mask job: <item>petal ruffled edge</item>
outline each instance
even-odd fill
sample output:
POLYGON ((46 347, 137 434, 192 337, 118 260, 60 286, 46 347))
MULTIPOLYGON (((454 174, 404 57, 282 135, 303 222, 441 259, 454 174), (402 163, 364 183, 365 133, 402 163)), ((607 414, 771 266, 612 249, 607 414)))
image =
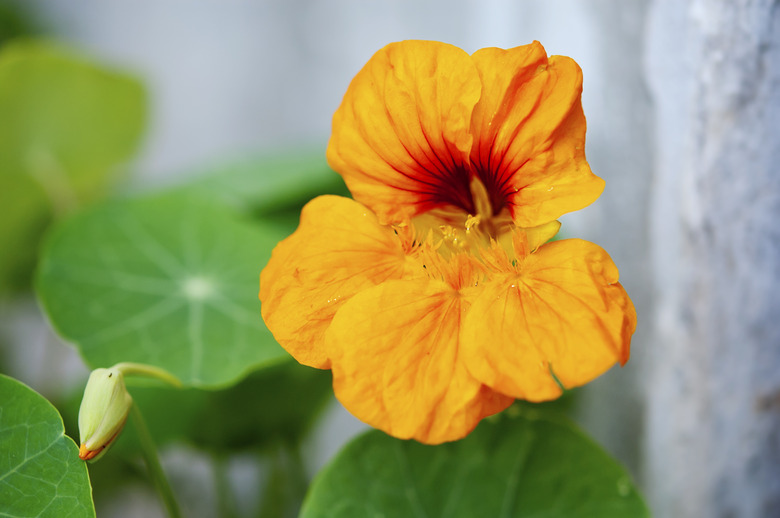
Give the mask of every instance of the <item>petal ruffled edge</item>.
POLYGON ((518 263, 515 271, 495 275, 491 281, 485 284, 466 315, 461 336, 462 351, 470 372, 478 379, 498 392, 515 397, 535 401, 553 399, 562 393, 556 379, 567 389, 587 383, 607 370, 617 362, 623 364, 628 360, 631 336, 636 328, 636 313, 630 299, 618 281, 618 271, 608 254, 595 244, 574 238, 546 244, 518 263))
POLYGON ((584 155, 586 125, 581 105, 582 75, 580 68, 572 59, 564 56, 553 56, 548 59, 545 50, 538 41, 528 45, 506 50, 494 48, 481 49, 472 55, 484 86, 482 96, 473 113, 472 130, 475 139, 471 154, 472 166, 491 194, 491 203, 496 211, 507 205, 516 224, 522 227, 533 227, 558 218, 563 214, 581 209, 596 200, 605 187, 603 181, 591 172, 584 155))

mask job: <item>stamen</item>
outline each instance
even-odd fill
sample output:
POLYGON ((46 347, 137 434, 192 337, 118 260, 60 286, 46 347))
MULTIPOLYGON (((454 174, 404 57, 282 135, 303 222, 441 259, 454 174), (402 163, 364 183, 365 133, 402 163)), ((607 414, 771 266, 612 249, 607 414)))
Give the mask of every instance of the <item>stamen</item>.
POLYGON ((466 220, 465 224, 466 232, 468 233, 471 231, 472 227, 478 226, 481 220, 481 214, 480 216, 479 214, 475 216, 469 215, 466 220))
POLYGON ((479 283, 488 269, 504 270, 511 269, 509 262, 516 256, 512 252, 512 234, 515 227, 507 210, 503 207, 499 214, 493 214, 489 193, 480 178, 473 178, 469 186, 474 210, 473 214, 455 206, 435 209, 412 219, 409 225, 398 225, 393 228, 404 243, 403 247, 409 261, 410 269, 428 278, 435 278, 446 282, 458 290, 479 283))

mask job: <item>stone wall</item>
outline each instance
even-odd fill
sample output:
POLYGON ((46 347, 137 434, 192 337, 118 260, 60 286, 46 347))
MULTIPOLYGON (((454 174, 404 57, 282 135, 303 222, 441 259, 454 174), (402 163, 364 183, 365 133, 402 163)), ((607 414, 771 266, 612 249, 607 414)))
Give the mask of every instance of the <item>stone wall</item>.
POLYGON ((652 3, 646 37, 647 73, 656 113, 654 198, 651 210, 651 246, 657 302, 657 324, 645 394, 648 404, 645 453, 646 467, 645 487, 657 516, 674 518, 727 517, 761 518, 780 515, 780 226, 780 3, 771 1, 657 0, 652 3))

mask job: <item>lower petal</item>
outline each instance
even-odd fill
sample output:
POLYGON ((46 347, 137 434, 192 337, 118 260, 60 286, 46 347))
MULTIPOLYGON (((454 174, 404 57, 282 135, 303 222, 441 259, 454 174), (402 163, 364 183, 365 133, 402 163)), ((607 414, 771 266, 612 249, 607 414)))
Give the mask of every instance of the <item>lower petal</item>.
POLYGON ((600 375, 617 362, 624 364, 629 357, 630 339, 636 325, 636 316, 632 303, 618 280, 618 272, 608 255, 597 245, 581 240, 572 239, 548 243, 520 262, 517 271, 498 275, 485 285, 466 315, 461 336, 463 354, 471 373, 478 379, 495 390, 514 397, 537 401, 555 398, 562 393, 556 380, 567 388, 582 385, 600 375))
POLYGON ((331 324, 326 338, 331 352, 335 395, 350 412, 363 421, 398 438, 413 438, 421 442, 433 444, 460 439, 469 433, 482 418, 502 410, 513 401, 489 389, 469 374, 460 356, 459 329, 465 303, 458 292, 442 281, 418 281, 390 281, 360 293, 341 308, 331 324))

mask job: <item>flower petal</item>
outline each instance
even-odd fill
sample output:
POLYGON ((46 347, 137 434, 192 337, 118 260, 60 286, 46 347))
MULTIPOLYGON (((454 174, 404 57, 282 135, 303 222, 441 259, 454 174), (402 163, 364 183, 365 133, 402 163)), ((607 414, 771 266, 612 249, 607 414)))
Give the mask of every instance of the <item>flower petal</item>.
POLYGON ((299 228, 275 248, 268 264, 261 274, 260 291, 263 318, 277 341, 301 363, 318 368, 330 368, 330 361, 324 346, 324 333, 337 310, 355 293, 388 279, 402 277, 406 259, 400 241, 391 228, 379 225, 374 214, 362 205, 350 199, 334 196, 321 196, 308 203, 302 211, 299 228))
POLYGON ((466 300, 446 283, 434 280, 416 281, 394 280, 364 291, 354 297, 339 310, 325 336, 333 358, 334 389, 337 397, 351 413, 368 424, 399 438, 413 438, 419 441, 433 444, 459 439, 468 434, 483 417, 499 412, 511 404, 512 399, 493 392, 471 376, 460 358, 459 343, 459 327, 466 300))
POLYGON ((473 113, 472 130, 475 140, 471 154, 472 164, 491 195, 491 202, 495 212, 507 205, 516 224, 522 227, 536 226, 558 218, 565 213, 581 209, 594 201, 603 191, 603 181, 592 173, 585 159, 584 150, 586 125, 581 105, 582 75, 578 65, 572 59, 562 56, 553 56, 548 59, 542 44, 535 43, 507 50, 488 48, 477 51, 473 57, 483 83, 483 94, 473 113))
POLYGON ((618 271, 606 252, 596 245, 583 240, 569 239, 546 244, 518 264, 518 271, 497 276, 482 286, 483 290, 474 301, 465 318, 461 337, 462 351, 470 372, 488 386, 504 394, 533 401, 547 400, 558 396, 561 392, 552 374, 567 388, 581 385, 600 375, 617 362, 623 364, 628 360, 630 339, 636 325, 636 314, 629 298, 618 280, 618 271))
POLYGON ((329 164, 342 175, 354 198, 372 209, 382 223, 396 223, 435 207, 451 204, 470 210, 468 158, 472 140, 469 130, 472 110, 480 95, 480 80, 470 57, 462 50, 447 44, 429 41, 404 41, 391 44, 378 51, 354 78, 333 118, 332 135, 327 152, 329 164))

